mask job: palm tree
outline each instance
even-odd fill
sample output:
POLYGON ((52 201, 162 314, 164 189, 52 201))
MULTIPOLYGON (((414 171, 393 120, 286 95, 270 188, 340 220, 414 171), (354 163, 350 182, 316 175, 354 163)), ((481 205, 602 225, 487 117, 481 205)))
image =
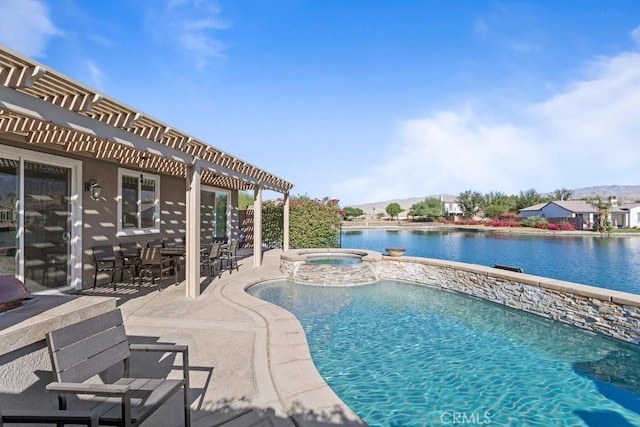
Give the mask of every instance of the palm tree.
POLYGON ((609 216, 611 205, 608 203, 603 201, 601 197, 597 195, 596 201, 591 203, 598 209, 598 218, 595 227, 595 231, 602 233, 606 232, 609 236, 613 228, 609 216))
POLYGON ((561 200, 561 201, 570 199, 573 193, 573 190, 571 190, 564 188, 560 188, 562 189, 556 189, 553 194, 554 200, 561 200))

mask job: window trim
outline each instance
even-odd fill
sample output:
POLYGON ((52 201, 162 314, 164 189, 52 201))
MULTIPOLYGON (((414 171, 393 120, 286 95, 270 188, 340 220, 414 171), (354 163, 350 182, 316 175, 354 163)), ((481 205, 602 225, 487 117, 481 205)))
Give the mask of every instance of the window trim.
POLYGON ((160 233, 161 216, 160 207, 161 203, 160 190, 160 175, 151 174, 122 168, 118 168, 117 187, 117 231, 116 235, 119 237, 124 236, 151 235, 160 233), (141 205, 140 200, 142 179, 153 179, 156 183, 156 197, 154 203, 155 207, 154 211, 154 226, 145 228, 124 228, 122 220, 122 205, 123 201, 122 192, 122 180, 125 175, 139 179, 138 188, 138 198, 137 202, 138 210, 137 214, 138 224, 140 224, 141 213, 140 210, 141 205))

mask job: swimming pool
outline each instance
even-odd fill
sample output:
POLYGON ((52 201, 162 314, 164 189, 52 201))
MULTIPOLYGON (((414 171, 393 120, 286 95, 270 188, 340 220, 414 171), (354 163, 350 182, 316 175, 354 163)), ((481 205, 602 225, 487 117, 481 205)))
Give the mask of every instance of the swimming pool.
POLYGON ((346 288, 327 288, 301 285, 279 280, 250 287, 248 293, 286 308, 299 319, 306 333, 314 363, 329 385, 356 413, 372 426, 479 425, 512 426, 640 426, 640 350, 636 347, 556 322, 463 295, 429 287, 391 281, 382 281, 372 285, 346 288))

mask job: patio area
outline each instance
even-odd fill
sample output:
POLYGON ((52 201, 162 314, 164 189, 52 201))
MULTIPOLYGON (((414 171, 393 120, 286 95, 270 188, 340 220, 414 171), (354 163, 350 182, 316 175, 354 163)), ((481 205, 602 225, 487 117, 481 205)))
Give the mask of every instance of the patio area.
MULTIPOLYGON (((101 296, 116 299, 116 306, 122 310, 127 332, 133 342, 158 342, 187 344, 190 352, 190 395, 193 426, 295 426, 365 425, 341 401, 318 374, 311 359, 304 334, 298 321, 286 311, 250 296, 243 291, 246 286, 257 282, 285 277, 279 270, 281 250, 265 251, 263 266, 254 267, 250 255, 240 260, 239 271, 224 271, 221 277, 203 285, 201 297, 185 299, 184 281, 174 286, 172 277, 162 280, 162 290, 144 286, 140 292, 125 278, 115 291, 108 283, 82 292, 82 296, 101 296)), ((143 365, 142 371, 132 372, 135 376, 179 375, 180 359, 170 360, 157 356, 143 355, 141 360, 132 360, 132 366, 143 365)), ((170 401, 143 424, 149 426, 179 426, 183 424, 179 396, 170 401)), ((44 394, 31 387, 21 399, 44 394)), ((46 395, 48 407, 55 408, 55 396, 46 395)), ((36 387, 47 384, 46 373, 39 373, 40 380, 36 387)), ((33 399, 33 406, 45 403, 33 399)))

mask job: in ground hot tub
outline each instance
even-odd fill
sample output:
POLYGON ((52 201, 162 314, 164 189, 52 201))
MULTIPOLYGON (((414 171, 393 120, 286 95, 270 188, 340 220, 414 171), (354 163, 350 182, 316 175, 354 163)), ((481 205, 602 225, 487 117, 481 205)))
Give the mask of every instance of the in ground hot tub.
POLYGON ((342 249, 303 249, 289 251, 281 256, 281 268, 289 273, 289 278, 300 284, 320 286, 350 286, 374 283, 378 281, 377 275, 373 263, 380 258, 380 254, 369 251, 342 249))
POLYGON ((347 253, 315 253, 313 254, 307 254, 305 262, 306 264, 317 265, 334 265, 336 266, 345 265, 362 264, 362 256, 357 254, 347 253))

